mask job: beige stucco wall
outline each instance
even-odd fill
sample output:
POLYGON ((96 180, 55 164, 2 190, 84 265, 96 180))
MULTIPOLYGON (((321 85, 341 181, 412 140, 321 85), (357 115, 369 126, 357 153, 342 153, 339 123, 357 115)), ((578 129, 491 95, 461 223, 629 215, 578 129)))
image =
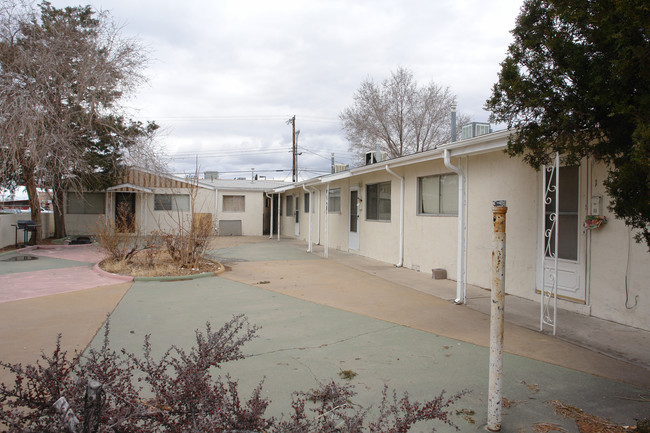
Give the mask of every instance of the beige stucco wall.
POLYGON ((97 225, 104 214, 65 214, 66 233, 70 236, 85 235, 92 235, 96 230, 97 225))
POLYGON ((468 182, 468 238, 467 283, 489 288, 491 280, 491 259, 493 244, 492 206, 494 200, 506 200, 508 209, 506 217, 506 289, 508 293, 536 300, 535 281, 537 257, 537 234, 538 214, 537 173, 518 158, 510 158, 501 152, 493 152, 468 158, 466 170, 468 182))
MULTIPOLYGON (((446 270, 449 279, 455 279, 457 270, 456 264, 457 250, 457 216, 441 216, 417 215, 418 199, 417 195, 418 185, 418 177, 451 173, 445 166, 442 160, 431 161, 431 162, 414 165, 399 173, 406 173, 405 186, 405 235, 404 266, 430 274, 433 268, 441 268, 446 270)), ((399 200, 398 194, 395 200, 399 200)), ((400 182, 395 182, 398 186, 400 182)))
MULTIPOLYGON (((16 224, 18 220, 31 220, 31 213, 11 214, 4 214, 0 213, 0 247, 14 245, 17 235, 19 244, 24 240, 23 231, 19 230, 16 234, 16 227, 11 226, 16 224)), ((41 213, 41 222, 42 238, 47 238, 53 236, 54 232, 54 222, 53 213, 49 212, 47 213, 41 213)))
POLYGON ((220 189, 217 192, 217 222, 220 220, 242 220, 242 234, 246 236, 259 236, 263 235, 265 207, 266 200, 263 192, 257 191, 248 191, 220 189), (223 195, 244 196, 245 206, 244 212, 223 212, 223 195))
MULTIPOLYGON (((492 206, 494 200, 507 200, 506 289, 508 293, 536 301, 541 297, 537 291, 542 210, 541 187, 542 175, 517 158, 510 158, 499 150, 467 157, 452 158, 452 165, 461 165, 466 174, 468 211, 467 240, 467 283, 486 288, 490 288, 493 239, 492 206)), ((603 196, 602 210, 609 222, 601 228, 591 231, 582 229, 580 233, 579 251, 586 257, 577 264, 586 279, 586 303, 558 300, 559 307, 644 329, 650 330, 650 297, 648 289, 650 278, 650 255, 646 246, 635 242, 631 231, 607 209, 608 200, 602 182, 607 174, 606 166, 586 160, 581 168, 579 222, 590 212, 591 196, 603 196)), ((348 251, 349 187, 358 186, 362 203, 359 223, 360 249, 352 252, 390 263, 397 263, 399 256, 399 217, 400 181, 385 170, 331 182, 330 188, 341 188, 341 212, 328 214, 328 247, 348 251), (391 222, 366 220, 366 185, 391 180, 391 222)), ((457 242, 457 216, 417 216, 417 179, 422 176, 450 173, 440 158, 429 161, 392 169, 399 175, 405 177, 404 266, 428 273, 434 268, 445 268, 449 279, 456 280, 457 242)), ((302 189, 294 189, 283 194, 282 235, 294 237, 294 215, 287 216, 284 208, 287 194, 300 195, 300 239, 306 240, 308 236, 308 216, 304 214, 302 189)), ((325 185, 318 185, 320 196, 320 227, 317 213, 313 217, 313 243, 317 242, 320 229, 320 244, 325 245, 325 185)))
POLYGON ((169 232, 173 232, 178 230, 180 226, 189 227, 192 221, 192 209, 194 213, 204 213, 211 214, 214 226, 215 206, 215 191, 208 189, 198 188, 194 194, 185 189, 156 188, 152 188, 153 194, 136 194, 136 217, 141 228, 144 228, 144 233, 150 233, 154 231, 169 232), (190 211, 180 211, 154 210, 154 194, 190 194, 190 211), (145 215, 138 215, 143 207, 144 206, 145 215))
POLYGON ((645 243, 637 243, 634 239, 635 231, 629 229, 622 220, 618 220, 607 208, 609 199, 602 184, 608 173, 605 165, 592 163, 591 186, 592 184, 591 196, 603 196, 602 211, 608 220, 607 224, 589 232, 588 255, 591 259, 587 266, 590 271, 590 282, 588 294, 592 315, 648 330, 650 329, 650 254, 645 243), (627 307, 626 304, 626 275, 627 277, 627 307))
MULTIPOLYGON (((194 206, 194 213, 211 213, 214 222, 215 208, 215 194, 214 190, 202 188, 197 189, 195 197, 187 189, 167 188, 151 188, 153 193, 137 193, 135 200, 136 223, 139 230, 146 234, 155 231, 167 232, 176 230, 182 224, 187 227, 192 221, 192 210, 184 212, 154 210, 154 194, 189 194, 194 206)), ((86 235, 93 234, 96 230, 98 223, 104 214, 65 214, 67 235, 86 235)), ((109 215, 112 220, 115 215, 109 215)))

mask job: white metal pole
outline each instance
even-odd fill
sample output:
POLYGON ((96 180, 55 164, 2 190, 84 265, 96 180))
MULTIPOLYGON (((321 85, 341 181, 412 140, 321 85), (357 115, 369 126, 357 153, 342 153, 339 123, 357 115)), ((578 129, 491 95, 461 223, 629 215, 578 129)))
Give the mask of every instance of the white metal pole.
POLYGON ((273 195, 274 194, 269 195, 268 193, 265 193, 266 195, 270 200, 270 234, 269 239, 273 239, 273 230, 274 214, 273 195))
POLYGON ((324 252, 324 257, 328 259, 328 233, 329 219, 328 215, 329 203, 329 195, 330 187, 328 183, 326 188, 325 209, 325 229, 324 252))
POLYGON ((559 200, 560 180, 560 166, 559 153, 556 151, 555 160, 556 186, 555 193, 555 217, 554 252, 554 270, 553 293, 553 335, 556 336, 557 303, 558 263, 559 226, 560 222, 560 204, 559 200))
POLYGON ((278 220, 277 225, 277 240, 280 241, 281 231, 281 206, 282 208, 281 199, 281 193, 278 193, 278 211, 277 215, 278 220))
POLYGON ((507 209, 505 200, 493 201, 494 248, 492 255, 491 317, 490 324, 489 384, 487 429, 494 432, 501 431, 502 386, 504 319, 505 283, 506 235, 506 217, 507 209))

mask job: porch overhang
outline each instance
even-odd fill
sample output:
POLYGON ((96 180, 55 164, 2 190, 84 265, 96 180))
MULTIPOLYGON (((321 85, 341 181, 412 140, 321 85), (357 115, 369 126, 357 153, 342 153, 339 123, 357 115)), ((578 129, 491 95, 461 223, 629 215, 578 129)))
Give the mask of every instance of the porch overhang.
POLYGON ((115 192, 136 193, 145 193, 152 194, 153 192, 151 189, 128 183, 120 184, 106 189, 107 192, 115 192))

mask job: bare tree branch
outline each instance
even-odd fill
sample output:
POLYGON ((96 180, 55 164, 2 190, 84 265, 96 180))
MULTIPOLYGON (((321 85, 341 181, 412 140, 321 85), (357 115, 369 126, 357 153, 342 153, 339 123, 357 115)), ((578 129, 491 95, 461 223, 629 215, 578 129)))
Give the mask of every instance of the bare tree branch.
MULTIPOLYGON (((457 97, 449 90, 432 82, 423 87, 419 87, 410 70, 400 67, 389 78, 378 84, 370 78, 363 81, 354 95, 354 102, 339 115, 346 138, 349 142, 349 150, 356 153, 361 160, 364 153, 378 148, 388 152, 391 158, 429 150, 440 144, 450 141, 451 135, 450 110, 457 97)), ((460 116, 462 125, 466 116, 460 116)))

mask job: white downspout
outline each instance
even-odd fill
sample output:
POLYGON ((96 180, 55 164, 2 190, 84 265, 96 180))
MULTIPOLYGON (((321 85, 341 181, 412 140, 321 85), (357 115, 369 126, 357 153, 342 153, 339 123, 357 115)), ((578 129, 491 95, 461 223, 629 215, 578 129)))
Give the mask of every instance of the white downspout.
POLYGON ((308 227, 309 225, 308 242, 308 247, 307 252, 312 252, 312 199, 313 193, 303 184, 302 186, 304 190, 308 192, 309 194, 309 220, 308 227))
POLYGON ((395 265, 398 267, 403 267, 404 249, 404 192, 405 186, 404 181, 404 177, 400 176, 390 169, 388 165, 386 165, 385 168, 387 172, 401 180, 400 181, 400 221, 399 230, 400 234, 399 249, 399 262, 395 265))
POLYGON ((270 205, 271 209, 270 210, 270 234, 269 239, 273 239, 273 214, 274 210, 273 201, 273 197, 267 192, 265 192, 266 197, 270 199, 271 204, 270 205))
POLYGON ((456 167, 451 164, 450 159, 450 153, 448 149, 444 149, 444 163, 446 167, 454 172, 458 175, 458 229, 457 252, 457 290, 455 304, 466 304, 466 298, 465 265, 464 261, 465 249, 464 214, 464 174, 461 167, 456 167))
POLYGON ((280 241, 281 231, 281 218, 280 218, 282 204, 281 206, 281 193, 278 193, 278 223, 277 236, 277 240, 280 241))
POLYGON ((324 257, 328 259, 328 237, 329 217, 328 218, 329 211, 329 195, 330 187, 329 182, 326 187, 325 213, 325 230, 324 257))

